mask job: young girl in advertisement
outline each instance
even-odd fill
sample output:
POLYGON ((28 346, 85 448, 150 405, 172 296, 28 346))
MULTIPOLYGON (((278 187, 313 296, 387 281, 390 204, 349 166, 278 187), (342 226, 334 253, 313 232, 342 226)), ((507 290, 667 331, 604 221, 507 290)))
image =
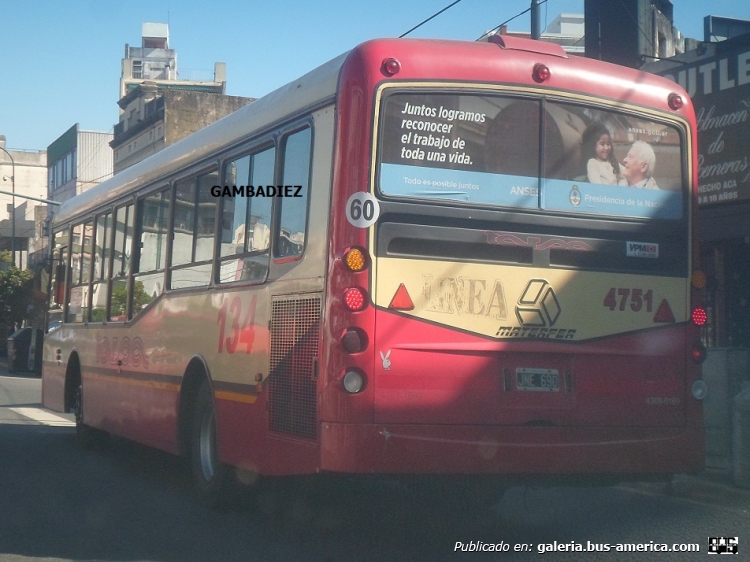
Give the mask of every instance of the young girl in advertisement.
POLYGON ((589 183, 616 185, 621 178, 621 170, 618 162, 614 155, 612 148, 611 136, 608 129, 602 123, 592 123, 583 134, 582 151, 583 158, 587 160, 586 170, 589 183))

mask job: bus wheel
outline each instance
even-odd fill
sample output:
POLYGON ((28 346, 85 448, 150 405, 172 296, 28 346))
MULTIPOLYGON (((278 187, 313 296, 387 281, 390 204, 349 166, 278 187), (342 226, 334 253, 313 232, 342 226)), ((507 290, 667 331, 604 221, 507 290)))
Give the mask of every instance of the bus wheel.
POLYGON ((209 383, 204 380, 198 393, 193 418, 193 423, 191 437, 191 460, 193 479, 199 495, 204 502, 213 507, 222 507, 228 504, 233 492, 234 482, 232 469, 218 461, 216 430, 216 416, 209 383))
POLYGON ((81 447, 85 449, 89 449, 102 444, 108 435, 107 433, 84 424, 83 417, 83 387, 80 377, 76 382, 73 400, 73 411, 75 416, 76 428, 76 440, 81 447))

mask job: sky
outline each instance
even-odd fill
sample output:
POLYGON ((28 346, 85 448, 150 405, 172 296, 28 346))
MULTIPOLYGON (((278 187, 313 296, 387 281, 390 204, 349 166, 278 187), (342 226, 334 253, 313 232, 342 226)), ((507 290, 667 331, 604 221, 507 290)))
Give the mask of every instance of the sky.
MULTIPOLYGON (((370 38, 398 36, 450 4, 452 0, 329 0, 322 2, 295 0, 176 0, 130 0, 123 2, 96 0, 1 0, 0 5, 0 134, 7 138, 7 148, 42 150, 77 122, 82 130, 112 131, 119 118, 117 99, 125 44, 140 47, 142 22, 162 22, 170 24, 170 48, 176 49, 178 70, 185 74, 195 69, 210 77, 216 61, 227 63, 227 94, 258 98, 370 38)), ((411 37, 472 40, 530 7, 531 0, 463 0, 409 35, 411 37)), ((688 37, 703 39, 703 17, 709 14, 750 20, 750 0, 673 0, 675 27, 688 37)), ((583 0, 549 0, 541 6, 543 28, 561 13, 583 13, 583 0)), ((507 24, 511 31, 528 31, 531 26, 528 12, 507 24)))

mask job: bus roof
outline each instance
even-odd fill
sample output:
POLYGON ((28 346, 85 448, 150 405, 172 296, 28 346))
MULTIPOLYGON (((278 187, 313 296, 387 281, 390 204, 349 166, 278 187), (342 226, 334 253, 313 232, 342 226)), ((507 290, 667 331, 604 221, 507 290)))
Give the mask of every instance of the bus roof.
POLYGON ((653 74, 581 57, 569 57, 557 45, 510 37, 502 37, 489 42, 476 42, 420 39, 378 39, 365 42, 297 79, 129 168, 95 187, 65 202, 55 216, 54 225, 61 224, 120 197, 137 188, 168 178, 177 171, 203 161, 224 148, 238 144, 254 133, 278 123, 306 109, 335 98, 339 81, 351 78, 368 82, 362 86, 373 86, 383 79, 379 66, 384 57, 398 57, 405 64, 397 78, 404 80, 430 80, 441 79, 461 81, 477 80, 477 76, 502 76, 502 82, 535 86, 529 69, 540 60, 554 67, 550 89, 562 88, 580 92, 596 92, 596 96, 628 104, 639 104, 649 107, 665 106, 670 92, 681 92, 686 106, 690 105, 689 98, 679 85, 653 74))

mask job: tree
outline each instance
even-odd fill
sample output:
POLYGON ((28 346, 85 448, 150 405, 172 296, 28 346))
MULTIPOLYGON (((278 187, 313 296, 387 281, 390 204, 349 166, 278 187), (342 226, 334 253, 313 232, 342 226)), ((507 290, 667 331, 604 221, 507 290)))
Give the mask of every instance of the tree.
POLYGON ((11 267, 5 270, 0 270, 0 326, 10 328, 11 324, 20 325, 27 317, 32 298, 32 291, 33 273, 28 270, 22 270, 15 267, 11 267))

